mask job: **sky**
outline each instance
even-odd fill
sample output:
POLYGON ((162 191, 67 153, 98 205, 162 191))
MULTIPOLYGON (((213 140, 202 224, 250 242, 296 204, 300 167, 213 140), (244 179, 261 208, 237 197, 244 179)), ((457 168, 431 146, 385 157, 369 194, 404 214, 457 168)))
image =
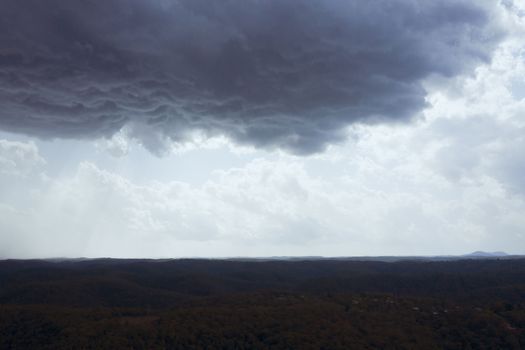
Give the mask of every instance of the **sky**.
POLYGON ((385 0, 363 1, 323 0, 46 0, 2 0, 0 8, 0 258, 103 257, 171 258, 186 257, 431 255, 463 254, 479 250, 525 254, 525 3, 520 0, 385 0))

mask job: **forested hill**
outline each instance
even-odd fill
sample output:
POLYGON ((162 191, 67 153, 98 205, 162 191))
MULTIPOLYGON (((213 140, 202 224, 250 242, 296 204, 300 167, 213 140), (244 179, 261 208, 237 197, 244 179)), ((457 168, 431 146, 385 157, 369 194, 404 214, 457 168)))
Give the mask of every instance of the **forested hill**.
POLYGON ((296 260, 120 260, 116 259, 74 260, 0 260, 0 349, 31 348, 150 348, 270 349, 406 349, 516 349, 525 348, 525 258, 507 259, 473 259, 434 261, 425 260, 375 261, 361 261, 330 259, 296 260))
POLYGON ((178 260, 136 260, 97 259, 89 260, 39 261, 9 260, 0 262, 0 303, 9 304, 15 303, 26 304, 42 303, 75 306, 135 306, 168 307, 187 297, 206 296, 259 291, 263 290, 318 293, 387 293, 417 296, 434 296, 456 298, 492 298, 500 295, 509 298, 521 296, 521 289, 525 284, 525 259, 491 259, 447 261, 404 261, 392 262, 329 260, 280 261, 178 260))

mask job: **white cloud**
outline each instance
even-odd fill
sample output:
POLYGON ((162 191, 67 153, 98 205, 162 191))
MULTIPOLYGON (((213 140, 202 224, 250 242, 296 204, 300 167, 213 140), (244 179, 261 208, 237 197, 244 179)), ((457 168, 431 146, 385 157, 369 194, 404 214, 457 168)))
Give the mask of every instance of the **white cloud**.
POLYGON ((126 156, 130 151, 130 141, 125 129, 124 127, 122 130, 115 134, 110 138, 106 138, 96 141, 95 146, 100 150, 108 152, 112 156, 118 158, 126 156))
POLYGON ((329 178, 312 175, 298 158, 283 156, 274 161, 255 159, 243 167, 217 172, 201 187, 179 182, 154 183, 139 185, 119 175, 105 171, 91 163, 81 163, 73 177, 55 179, 44 186, 27 208, 3 208, 11 213, 2 224, 3 233, 6 227, 17 228, 17 236, 0 235, 1 245, 19 248, 3 254, 18 254, 45 256, 195 256, 311 254, 345 255, 362 254, 422 254, 459 253, 480 248, 517 249, 525 222, 520 215, 525 209, 523 200, 509 196, 499 182, 490 177, 482 177, 462 182, 452 181, 426 167, 408 150, 397 150, 401 161, 395 162, 388 153, 384 155, 380 150, 391 149, 395 139, 405 137, 403 130, 384 129, 384 133, 374 133, 360 142, 356 149, 338 164, 340 172, 329 178), (505 233, 501 234, 498 227, 505 227, 505 233))
POLYGON ((38 150, 34 143, 15 142, 6 140, 0 140, 0 175, 9 176, 27 177, 38 168, 45 164, 44 159, 39 155, 38 150))

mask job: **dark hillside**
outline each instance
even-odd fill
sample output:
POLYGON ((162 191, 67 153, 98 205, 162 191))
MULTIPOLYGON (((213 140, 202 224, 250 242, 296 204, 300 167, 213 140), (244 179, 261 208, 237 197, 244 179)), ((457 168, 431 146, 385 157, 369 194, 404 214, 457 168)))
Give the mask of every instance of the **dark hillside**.
POLYGON ((525 259, 486 259, 439 261, 400 261, 394 262, 335 260, 286 261, 184 260, 98 260, 31 261, 0 261, 0 349, 54 349, 124 348, 147 349, 429 349, 525 349, 525 259))

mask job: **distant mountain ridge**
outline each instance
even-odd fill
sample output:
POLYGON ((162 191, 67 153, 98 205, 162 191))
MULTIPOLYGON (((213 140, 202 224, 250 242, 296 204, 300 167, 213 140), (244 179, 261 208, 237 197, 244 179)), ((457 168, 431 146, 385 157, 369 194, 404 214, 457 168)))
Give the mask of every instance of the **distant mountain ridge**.
POLYGON ((187 257, 165 258, 158 259, 152 258, 126 258, 122 259, 106 257, 94 258, 81 257, 75 258, 59 257, 39 259, 4 259, 0 256, 0 261, 44 261, 52 263, 60 263, 65 262, 74 263, 96 261, 100 262, 105 260, 109 263, 118 264, 130 262, 164 262, 182 260, 221 261, 243 261, 250 262, 257 261, 261 262, 276 261, 287 261, 291 262, 310 261, 375 261, 386 262, 409 261, 444 261, 470 259, 520 259, 525 257, 525 254, 511 254, 501 251, 488 252, 484 251, 476 251, 471 253, 460 255, 441 255, 427 256, 421 255, 391 256, 387 255, 383 256, 275 256, 245 257, 241 256, 233 257, 187 257))
POLYGON ((480 251, 476 251, 474 252, 469 254, 463 255, 466 257, 503 257, 510 256, 506 253, 501 251, 491 252, 480 251))
POLYGON ((224 260, 243 261, 317 261, 321 260, 346 261, 380 261, 384 262, 409 261, 445 261, 471 259, 497 259, 495 258, 509 259, 522 258, 524 255, 507 254, 506 252, 498 251, 492 252, 476 251, 468 254, 458 255, 448 255, 420 256, 416 255, 412 256, 343 256, 336 257, 310 256, 283 256, 261 257, 246 257, 224 258, 224 260))

